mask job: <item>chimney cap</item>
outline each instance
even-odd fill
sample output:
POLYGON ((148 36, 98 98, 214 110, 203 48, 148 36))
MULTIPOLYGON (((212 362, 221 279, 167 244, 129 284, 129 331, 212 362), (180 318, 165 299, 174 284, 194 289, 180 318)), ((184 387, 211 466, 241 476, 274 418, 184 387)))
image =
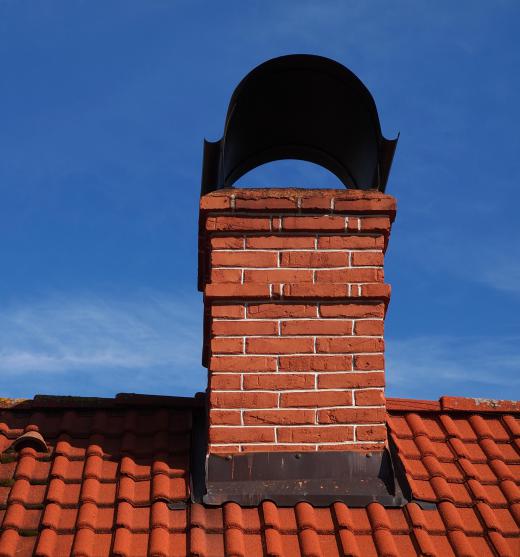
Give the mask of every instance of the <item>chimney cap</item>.
POLYGON ((285 159, 297 159, 312 162, 322 166, 337 176, 346 187, 384 191, 388 177, 397 141, 385 139, 382 134, 376 106, 372 95, 357 76, 338 62, 316 55, 298 54, 275 58, 262 63, 243 78, 232 95, 227 113, 223 137, 217 142, 204 142, 202 194, 233 185, 245 173, 265 163, 285 159))

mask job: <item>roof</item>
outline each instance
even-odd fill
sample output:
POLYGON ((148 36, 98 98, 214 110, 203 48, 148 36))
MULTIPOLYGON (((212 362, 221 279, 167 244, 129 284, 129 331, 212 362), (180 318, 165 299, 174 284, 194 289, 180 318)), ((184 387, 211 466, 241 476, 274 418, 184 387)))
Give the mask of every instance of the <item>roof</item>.
POLYGON ((399 508, 386 508, 375 502, 364 508, 349 508, 342 502, 318 509, 303 501, 292 508, 280 508, 268 500, 254 508, 242 508, 233 502, 212 508, 189 502, 190 490, 189 473, 194 417, 204 404, 203 398, 155 397, 120 394, 113 399, 36 396, 34 400, 18 401, 0 399, 0 482, 0 556, 165 556, 278 556, 333 557, 341 555, 361 556, 516 556, 520 555, 520 403, 444 397, 439 402, 395 399, 387 400, 389 437, 398 453, 416 501, 399 508), (33 437, 13 450, 13 442, 24 433, 39 431, 48 446, 37 449, 33 437))

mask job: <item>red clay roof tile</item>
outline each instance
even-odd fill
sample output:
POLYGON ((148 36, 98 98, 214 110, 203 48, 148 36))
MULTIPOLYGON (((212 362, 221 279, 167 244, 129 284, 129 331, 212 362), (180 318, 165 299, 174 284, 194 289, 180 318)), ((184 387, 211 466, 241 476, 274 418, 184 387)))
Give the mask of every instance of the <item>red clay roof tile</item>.
POLYGON ((209 557, 232 555, 252 557, 305 555, 309 556, 434 555, 517 555, 520 541, 520 496, 518 487, 520 463, 520 428, 516 406, 443 398, 441 402, 388 400, 389 434, 398 451, 415 498, 433 502, 433 509, 421 509, 413 502, 400 509, 386 509, 376 502, 366 508, 350 508, 339 502, 328 508, 315 508, 303 501, 294 508, 280 508, 267 500, 257 508, 241 508, 233 502, 214 509, 191 503, 189 511, 171 508, 172 504, 189 498, 189 456, 192 410, 184 398, 121 396, 114 399, 83 399, 42 397, 23 402, 22 409, 10 408, 1 411, 0 440, 7 451, 0 460, 0 513, 4 514, 0 544, 0 556, 31 555, 103 557, 108 555, 174 557, 188 554, 209 557), (49 445, 48 453, 39 453, 29 447, 16 452, 10 447, 18 435, 37 426, 49 445))

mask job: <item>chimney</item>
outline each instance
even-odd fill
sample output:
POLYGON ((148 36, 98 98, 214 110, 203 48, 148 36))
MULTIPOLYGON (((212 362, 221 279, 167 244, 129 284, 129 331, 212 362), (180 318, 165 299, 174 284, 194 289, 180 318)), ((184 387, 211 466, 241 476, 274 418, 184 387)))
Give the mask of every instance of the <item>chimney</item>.
POLYGON ((384 385, 384 318, 391 288, 384 282, 383 258, 395 210, 395 199, 382 193, 356 190, 224 189, 203 196, 201 200, 201 249, 204 271, 202 283, 205 308, 204 355, 208 373, 209 412, 209 451, 231 453, 250 451, 376 450, 384 448, 386 437, 384 385))
POLYGON ((338 63, 317 56, 297 55, 272 59, 252 71, 238 86, 231 99, 222 140, 205 144, 199 227, 199 287, 204 296, 204 335, 203 364, 208 368, 208 453, 335 451, 383 451, 387 439, 384 388, 384 320, 391 287, 384 283, 383 259, 395 213, 395 199, 383 194, 397 140, 386 140, 381 134, 376 107, 371 95, 355 75, 338 63), (329 168, 349 189, 303 189, 283 188, 249 189, 231 187, 238 178, 259 164, 285 158, 303 159, 329 168))

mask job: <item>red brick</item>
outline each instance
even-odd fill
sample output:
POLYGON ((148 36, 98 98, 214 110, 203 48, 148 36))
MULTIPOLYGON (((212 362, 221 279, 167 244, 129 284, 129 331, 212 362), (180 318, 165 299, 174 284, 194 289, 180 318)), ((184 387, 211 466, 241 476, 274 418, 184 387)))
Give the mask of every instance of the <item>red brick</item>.
POLYGON ((210 425, 241 425, 241 412, 238 410, 219 410, 211 409, 209 413, 209 419, 210 425))
POLYGON ((339 267, 348 266, 348 254, 343 252, 305 251, 293 251, 282 253, 281 263, 281 267, 296 267, 300 268, 305 267, 311 267, 315 268, 326 267, 339 267))
POLYGON ((216 426, 209 429, 209 443, 236 443, 259 442, 271 442, 275 441, 275 437, 274 428, 260 427, 220 427, 216 426))
POLYGON ((245 314, 245 309, 244 305, 229 305, 213 304, 211 307, 211 316, 215 318, 244 318, 245 314))
POLYGON ((385 310, 383 303, 375 304, 320 304, 320 315, 323 317, 352 317, 365 318, 374 317, 383 318, 385 310))
POLYGON ((360 320, 355 322, 354 327, 354 333, 360 336, 383 335, 384 331, 384 320, 360 320))
POLYGON ((356 232, 359 231, 359 218, 351 216, 349 216, 347 220, 347 230, 352 232, 356 232))
POLYGON ((355 404, 359 406, 371 406, 384 405, 385 403, 384 391, 375 389, 376 390, 367 389, 369 390, 358 390, 354 392, 355 400, 355 404))
POLYGON ((242 283, 242 269, 211 269, 210 274, 210 281, 213 283, 242 283))
POLYGON ((278 429, 278 441, 287 443, 291 442, 300 443, 342 442, 353 440, 353 427, 349 426, 341 427, 320 427, 284 427, 278 429))
POLYGON ((297 210, 297 197, 288 195, 287 197, 272 198, 266 199, 242 199, 238 197, 235 200, 235 210, 258 210, 262 211, 281 210, 297 210))
POLYGON ((356 439, 359 441, 385 441, 387 437, 387 431, 385 425, 378 425, 374 426, 356 426, 356 439))
POLYGON ((211 283, 205 286, 204 291, 206 300, 210 299, 223 298, 228 299, 233 298, 237 298, 241 301, 249 299, 253 299, 264 298, 269 299, 271 295, 269 284, 252 283, 246 284, 222 283, 215 284, 211 283))
POLYGON ((301 452, 314 451, 315 449, 313 445, 284 444, 279 443, 275 444, 261 444, 263 445, 247 444, 242 446, 242 452, 274 452, 289 451, 294 452, 296 451, 301 452))
POLYGON ((323 424, 328 424, 345 423, 349 424, 362 423, 376 423, 385 421, 385 408, 333 408, 335 409, 318 410, 318 423, 323 424))
POLYGON ((273 252, 257 251, 229 251, 225 252, 217 251, 211 252, 211 264, 214 266, 250 267, 277 267, 278 263, 278 258, 277 253, 273 252))
POLYGON ((205 210, 225 210, 231 208, 231 198, 227 196, 216 195, 213 193, 205 195, 200 198, 200 209, 204 211, 205 210))
POLYGON ((280 358, 279 367, 280 371, 348 371, 352 369, 352 356, 326 356, 322 355, 320 356, 281 356, 280 358))
MULTIPOLYGON (((384 343, 383 339, 379 338, 339 337, 326 337, 317 339, 316 350, 319 353, 355 353, 378 352, 382 352, 384 349, 384 343)), ((364 368, 355 368, 356 369, 366 369, 364 368)))
POLYGON ((384 279, 384 271, 380 268, 348 268, 350 269, 332 270, 320 270, 316 271, 316 282, 337 283, 382 282, 384 279))
POLYGON ((337 391, 323 391, 301 392, 282 393, 280 397, 280 407, 313 407, 336 406, 347 406, 352 405, 352 397, 351 392, 339 390, 337 391))
POLYGON ((391 289, 390 285, 381 283, 369 283, 361 286, 360 296, 370 298, 377 298, 386 300, 390 299, 391 289))
MULTIPOLYGON (((391 196, 377 192, 369 192, 363 191, 363 198, 357 199, 354 198, 344 199, 335 198, 335 211, 339 212, 341 211, 362 213, 367 212, 387 213, 391 215, 395 214, 396 208, 396 200, 391 196), (373 194, 373 197, 369 198, 366 194, 373 194)), ((347 190, 343 193, 350 193, 354 192, 358 193, 359 190, 347 190)))
POLYGON ((253 390, 257 389, 262 390, 282 390, 305 389, 314 388, 315 384, 315 378, 313 374, 284 374, 277 373, 275 374, 262 374, 258 375, 254 374, 248 375, 244 377, 244 389, 249 390, 253 390))
POLYGON ((301 210, 328 210, 332 209, 332 196, 324 192, 320 192, 319 194, 313 195, 309 197, 301 197, 301 210))
POLYGON ((320 230, 343 231, 345 230, 345 217, 335 216, 321 215, 319 216, 297 216, 283 217, 282 222, 282 226, 284 230, 320 230))
POLYGON ((357 235, 347 234, 349 235, 335 236, 320 236, 318 239, 318 249, 383 249, 385 244, 383 235, 372 236, 366 235, 357 235))
POLYGON ((246 238, 246 247, 255 249, 300 249, 305 248, 314 249, 316 240, 314 237, 296 236, 289 236, 271 235, 269 236, 252 236, 246 238))
POLYGON ((381 252, 354 252, 351 256, 351 262, 352 266, 383 266, 384 262, 384 254, 381 252))
POLYGON ((226 445, 218 446, 210 445, 209 448, 209 453, 214 454, 232 454, 236 453, 240 451, 240 446, 238 445, 226 445))
POLYGON ((274 283, 297 282, 311 282, 313 279, 313 271, 311 270, 296 269, 292 270, 282 269, 272 269, 268 270, 246 270, 244 274, 244 282, 259 282, 274 283))
POLYGON ((315 424, 315 410, 252 410, 244 412, 244 424, 249 425, 269 424, 276 425, 286 425, 290 424, 294 425, 315 424))
POLYGON ((343 299, 349 296, 348 284, 328 284, 324 283, 318 284, 306 283, 300 283, 298 284, 284 284, 283 293, 285 298, 308 298, 323 299, 343 299))
POLYGON ((239 356, 217 356, 210 359, 209 370, 216 372, 263 372, 276 371, 276 357, 254 356, 249 356, 245 357, 239 356))
POLYGON ((212 374, 209 377, 209 388, 215 391, 236 391, 240 390, 240 375, 232 373, 223 373, 218 375, 212 374))
POLYGON ((365 387, 383 387, 385 384, 385 377, 383 372, 369 373, 356 373, 351 372, 347 373, 334 373, 318 374, 318 388, 326 389, 335 388, 345 388, 345 389, 365 387))
POLYGON ((210 244, 212 249, 243 249, 245 240, 244 241, 244 237, 229 236, 221 237, 216 237, 210 238, 210 244))
POLYGON ((326 443, 322 444, 320 443, 317 447, 317 451, 343 451, 347 450, 350 452, 352 451, 367 454, 365 453, 371 452, 382 451, 384 448, 384 444, 379 442, 376 442, 368 444, 370 443, 357 444, 353 443, 348 445, 336 443, 326 443))
POLYGON ((313 320, 305 320, 283 321, 281 325, 281 331, 282 335, 319 335, 323 334, 328 335, 345 335, 352 334, 352 321, 348 320, 324 320, 317 319, 313 320))
POLYGON ((278 335, 278 323, 275 321, 235 321, 213 321, 211 327, 211 331, 213 335, 220 336, 251 335, 278 335))
POLYGON ((287 354, 312 353, 314 349, 314 342, 312 338, 246 338, 246 352, 249 354, 287 354))
POLYGON ((387 217, 361 217, 360 220, 361 228, 360 226, 361 231, 366 232, 366 231, 375 232, 388 232, 390 229, 390 219, 387 217))
POLYGON ((215 338, 211 340, 211 350, 213 354, 239 354, 243 353, 243 340, 240 338, 215 338))
POLYGON ((354 370, 384 370, 384 357, 381 353, 380 355, 364 355, 354 356, 354 370))
POLYGON ((312 305, 304 304, 273 304, 267 303, 265 304, 250 304, 247 308, 247 316, 253 318, 276 318, 291 317, 295 318, 306 317, 317 317, 317 306, 313 304, 312 305))
POLYGON ((277 393, 261 392, 211 392, 210 397, 210 403, 213 408, 246 408, 250 409, 257 408, 269 408, 276 407, 278 398, 277 393))
POLYGON ((214 217, 208 217, 206 220, 206 230, 211 231, 269 231, 271 227, 271 222, 269 218, 253 217, 218 216, 214 217))

